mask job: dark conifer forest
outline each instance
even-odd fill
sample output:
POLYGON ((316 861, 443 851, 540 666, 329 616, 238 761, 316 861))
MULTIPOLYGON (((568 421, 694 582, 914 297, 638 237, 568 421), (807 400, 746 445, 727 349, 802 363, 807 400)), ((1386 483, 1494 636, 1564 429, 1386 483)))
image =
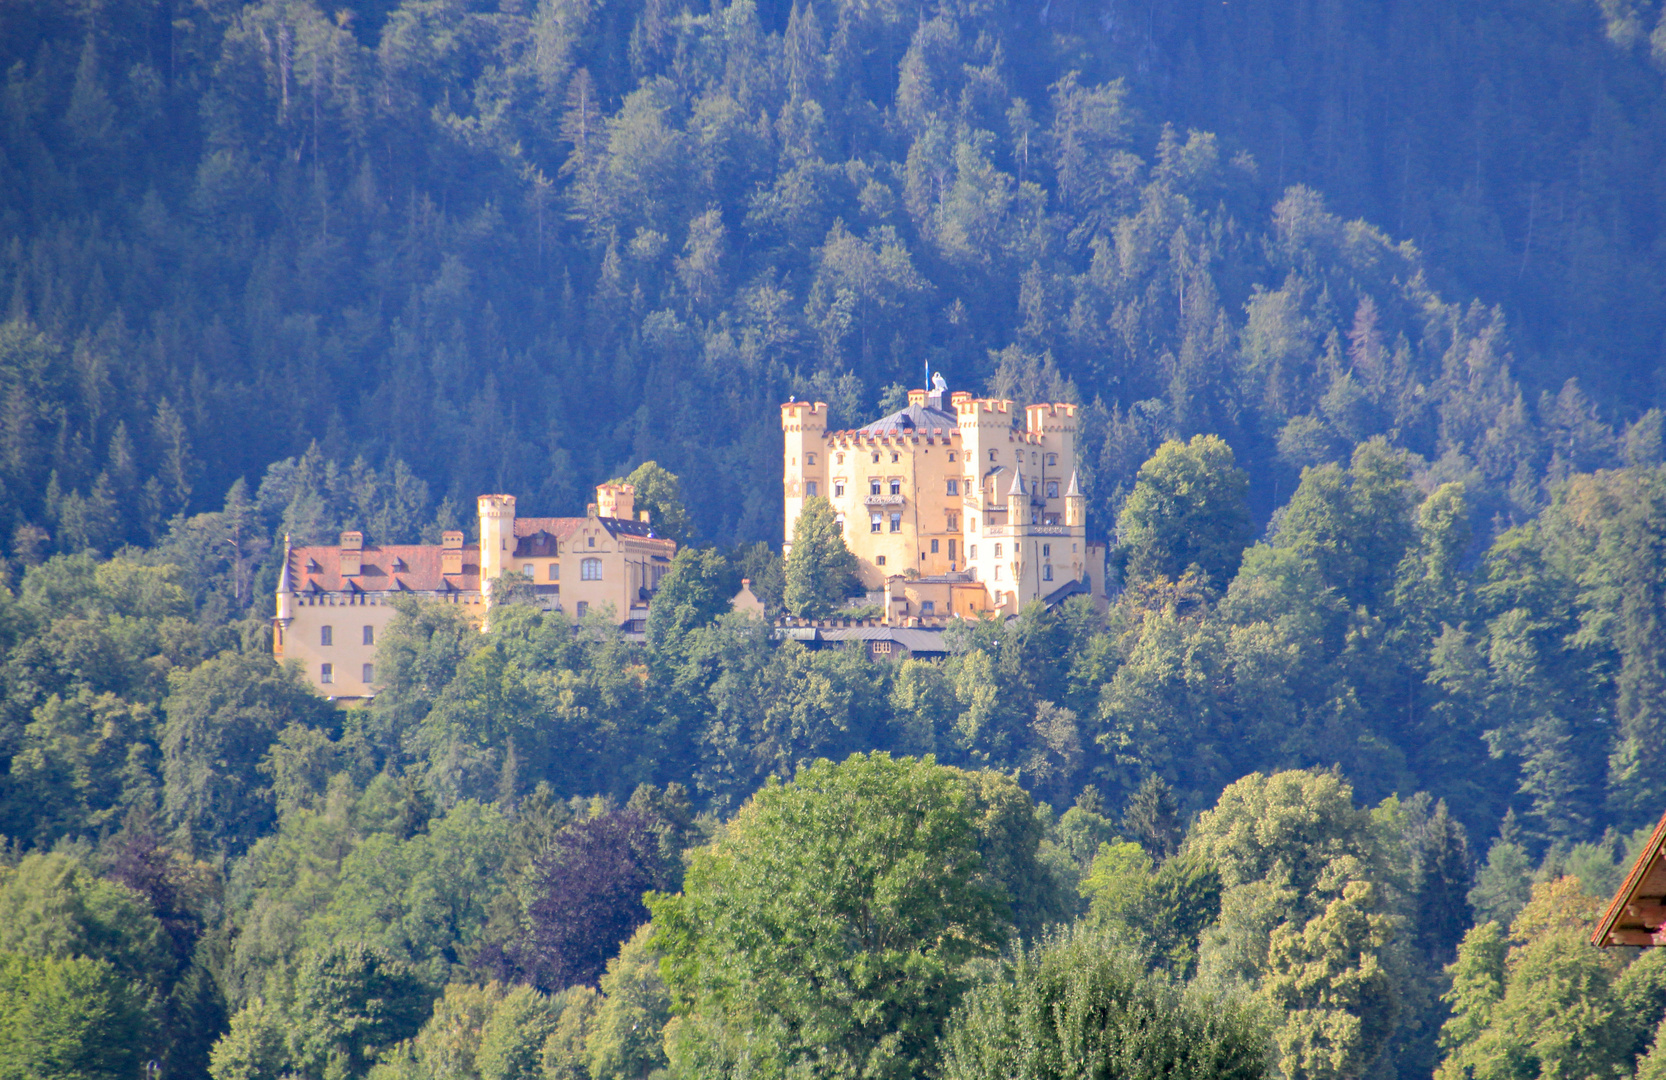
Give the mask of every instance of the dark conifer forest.
POLYGON ((1666 808, 1666 17, 1658 0, 712 0, 2 0, 0 32, 0 1080, 648 1080, 1172 1076, 1330 1080, 1666 1076, 1666 951, 1591 947, 1589 931, 1666 808), (829 591, 814 564, 783 560, 780 402, 811 397, 850 427, 900 407, 929 370, 978 395, 1077 403, 1089 536, 1108 545, 1113 594, 950 627, 944 660, 804 648, 727 604, 745 576, 775 617, 829 591), (582 514, 594 485, 653 463, 655 520, 683 544, 637 642, 603 614, 576 619, 504 596, 487 634, 448 606, 406 602, 375 655, 384 688, 370 703, 340 709, 272 658, 271 619, 283 541, 417 543, 473 528, 477 494, 512 492, 529 515, 582 514))

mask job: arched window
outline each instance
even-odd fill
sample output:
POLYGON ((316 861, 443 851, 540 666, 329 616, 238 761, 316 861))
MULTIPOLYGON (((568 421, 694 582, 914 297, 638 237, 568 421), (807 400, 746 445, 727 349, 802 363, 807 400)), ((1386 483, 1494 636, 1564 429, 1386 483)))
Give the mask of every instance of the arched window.
POLYGON ((602 561, 598 558, 584 558, 581 563, 581 579, 587 581, 602 581, 602 561))

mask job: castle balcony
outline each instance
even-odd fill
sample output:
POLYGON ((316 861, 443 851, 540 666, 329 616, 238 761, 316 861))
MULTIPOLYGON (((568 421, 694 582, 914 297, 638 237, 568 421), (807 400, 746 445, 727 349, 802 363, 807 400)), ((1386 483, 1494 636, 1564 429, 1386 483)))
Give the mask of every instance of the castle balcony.
POLYGON ((901 495, 869 495, 864 498, 864 505, 869 507, 886 506, 900 506, 904 504, 906 498, 901 495))
POLYGON ((1004 537, 1010 535, 1021 535, 1031 537, 1070 537, 1074 531, 1068 526, 1049 524, 1031 524, 1012 529, 1005 525, 989 525, 983 531, 983 535, 990 537, 1004 537))

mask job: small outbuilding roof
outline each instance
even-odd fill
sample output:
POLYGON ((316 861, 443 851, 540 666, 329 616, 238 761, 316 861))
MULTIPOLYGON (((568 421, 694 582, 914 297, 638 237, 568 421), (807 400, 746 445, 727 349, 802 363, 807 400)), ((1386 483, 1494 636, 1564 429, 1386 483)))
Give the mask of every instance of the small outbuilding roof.
POLYGON ((1666 858, 1662 850, 1666 843, 1666 815, 1662 816, 1592 935, 1591 942, 1598 947, 1631 946, 1651 947, 1666 944, 1666 858))

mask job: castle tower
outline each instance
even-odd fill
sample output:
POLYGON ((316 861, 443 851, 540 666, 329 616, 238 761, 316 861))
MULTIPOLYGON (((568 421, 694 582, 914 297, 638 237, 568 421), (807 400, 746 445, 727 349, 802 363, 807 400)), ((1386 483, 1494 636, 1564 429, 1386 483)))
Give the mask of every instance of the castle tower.
POLYGON ((1077 472, 1073 468, 1071 472, 1068 488, 1065 494, 1065 525, 1073 531, 1084 531, 1086 522, 1086 497, 1081 491, 1077 472))
POLYGON ((489 597, 490 583, 503 573, 514 548, 515 497, 507 494, 481 495, 478 499, 478 518, 480 541, 480 558, 481 588, 489 597))
POLYGON ((827 404, 792 401, 781 406, 782 427, 784 434, 784 484, 785 524, 783 553, 790 552, 794 527, 807 499, 827 495, 827 455, 825 450, 827 413, 827 404))
POLYGON ((1020 463, 1011 448, 1014 440, 1012 402, 998 399, 979 399, 957 393, 952 398, 957 417, 966 464, 966 492, 974 497, 965 518, 967 543, 975 543, 976 527, 1000 524, 1006 508, 1003 501, 1007 492, 997 490, 996 469, 1015 469, 1020 463), (987 515, 994 515, 993 519, 979 521, 987 515))
POLYGON ((634 500, 635 490, 631 484, 600 484, 596 490, 597 496, 598 516, 628 520, 635 520, 634 500))
POLYGON ((1040 507, 1040 524, 1061 524, 1067 509, 1062 496, 1068 478, 1075 470, 1076 406, 1068 403, 1032 404, 1025 409, 1025 431, 1031 465, 1029 476, 1032 497, 1040 507))

